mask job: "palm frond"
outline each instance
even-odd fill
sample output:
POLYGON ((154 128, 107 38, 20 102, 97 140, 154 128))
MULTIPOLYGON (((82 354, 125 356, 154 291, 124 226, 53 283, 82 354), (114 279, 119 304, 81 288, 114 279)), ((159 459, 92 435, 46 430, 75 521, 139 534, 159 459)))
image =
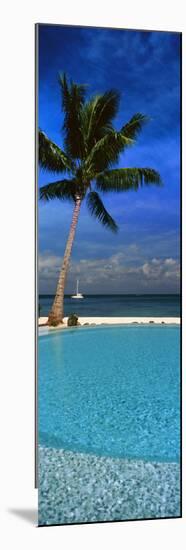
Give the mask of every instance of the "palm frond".
POLYGON ((103 137, 107 132, 113 129, 112 122, 117 113, 119 104, 119 93, 115 90, 110 90, 104 94, 96 96, 87 103, 82 111, 83 119, 82 125, 83 125, 84 132, 87 149, 89 153, 91 149, 99 139, 103 137))
POLYGON ((142 129, 144 125, 149 119, 148 117, 140 113, 136 113, 129 121, 129 122, 124 125, 121 130, 121 132, 126 138, 135 139, 142 129))
POLYGON ((69 179, 65 179, 51 183, 41 187, 40 190, 40 199, 47 201, 56 199, 74 201, 77 191, 76 181, 75 179, 67 180, 69 179))
POLYGON ((72 81, 68 82, 65 74, 59 74, 59 82, 61 90, 62 102, 62 107, 64 114, 64 121, 63 128, 65 135, 65 140, 64 140, 67 153, 76 159, 79 158, 83 158, 84 152, 84 144, 83 135, 81 127, 81 113, 83 105, 85 100, 85 96, 86 86, 77 84, 72 81))
POLYGON ((85 166, 89 172, 93 173, 95 178, 97 172, 98 173, 112 166, 119 160, 119 156, 122 151, 127 147, 133 145, 133 140, 124 136, 119 132, 113 131, 109 131, 104 137, 97 141, 91 150, 86 160, 85 166))
POLYGON ((87 205, 91 215, 95 216, 103 225, 109 229, 114 232, 117 232, 118 228, 116 223, 114 220, 107 211, 98 193, 93 191, 90 191, 87 196, 87 205))
POLYGON ((145 185, 154 185, 163 186, 162 181, 158 172, 152 169, 148 168, 123 168, 121 169, 117 169, 106 171, 98 176, 96 182, 97 189, 103 192, 108 192, 112 191, 119 192, 125 192, 131 190, 137 190, 141 187, 145 185))
POLYGON ((72 167, 72 163, 68 157, 55 143, 50 140, 44 132, 40 130, 39 133, 39 163, 41 167, 45 169, 54 173, 67 172, 71 171, 72 167))

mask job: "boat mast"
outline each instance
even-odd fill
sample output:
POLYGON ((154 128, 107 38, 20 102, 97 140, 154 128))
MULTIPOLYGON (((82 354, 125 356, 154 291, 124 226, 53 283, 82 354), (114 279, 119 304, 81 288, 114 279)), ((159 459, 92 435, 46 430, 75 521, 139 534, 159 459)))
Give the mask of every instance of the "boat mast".
POLYGON ((77 289, 76 293, 78 294, 79 280, 77 278, 77 289))

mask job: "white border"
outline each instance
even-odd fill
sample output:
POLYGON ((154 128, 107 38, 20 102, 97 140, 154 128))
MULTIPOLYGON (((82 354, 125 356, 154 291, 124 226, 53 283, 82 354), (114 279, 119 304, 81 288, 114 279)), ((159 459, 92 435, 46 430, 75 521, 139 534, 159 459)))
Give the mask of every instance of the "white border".
MULTIPOLYGON (((2 521, 1 536, 4 540, 4 548, 11 548, 12 544, 17 544, 20 549, 41 548, 44 544, 46 549, 60 542, 64 548, 114 548, 135 548, 141 546, 143 550, 161 547, 175 548, 177 544, 182 548, 185 525, 183 519, 139 522, 43 528, 37 529, 30 523, 8 509, 32 509, 37 506, 37 492, 33 490, 34 480, 34 285, 34 24, 38 22, 59 23, 146 29, 183 31, 183 54, 185 51, 184 4, 181 0, 177 0, 173 6, 170 1, 156 0, 155 4, 145 0, 125 2, 117 0, 109 7, 108 0, 90 2, 78 0, 67 4, 61 1, 35 0, 29 3, 21 0, 4 4, 1 20, 1 105, 2 109, 1 124, 1 178, 1 273, 2 277, 1 288, 1 346, 1 382, 2 394, 0 399, 2 424, 1 433, 1 492, 0 496, 2 521)), ((184 53, 183 73, 184 93, 185 91, 185 55, 184 53)), ((183 271, 183 282, 185 279, 185 265, 183 271)), ((185 191, 183 190, 184 206, 185 202, 185 191)))

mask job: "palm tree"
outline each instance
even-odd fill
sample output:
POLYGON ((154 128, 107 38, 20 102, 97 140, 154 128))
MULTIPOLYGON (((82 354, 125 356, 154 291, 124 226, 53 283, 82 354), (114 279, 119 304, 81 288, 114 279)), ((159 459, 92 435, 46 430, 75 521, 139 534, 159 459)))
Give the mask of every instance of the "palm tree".
POLYGON ((63 322, 64 310, 64 292, 70 257, 80 210, 82 202, 86 199, 87 206, 90 214, 97 218, 104 226, 114 232, 118 230, 117 224, 105 208, 99 193, 118 192, 126 192, 130 190, 137 190, 144 185, 161 185, 161 179, 158 172, 149 168, 115 168, 119 156, 126 148, 134 144, 137 136, 148 118, 137 112, 118 132, 113 126, 112 122, 118 111, 119 103, 119 95, 117 91, 112 89, 101 95, 97 95, 85 101, 86 87, 68 80, 65 74, 61 74, 59 79, 64 117, 64 121, 62 130, 64 139, 64 149, 62 149, 49 139, 43 131, 39 130, 39 160, 41 167, 56 174, 64 174, 63 179, 48 184, 40 188, 40 198, 46 201, 55 199, 72 201, 73 207, 73 214, 55 297, 48 319, 48 325, 56 325, 63 322))

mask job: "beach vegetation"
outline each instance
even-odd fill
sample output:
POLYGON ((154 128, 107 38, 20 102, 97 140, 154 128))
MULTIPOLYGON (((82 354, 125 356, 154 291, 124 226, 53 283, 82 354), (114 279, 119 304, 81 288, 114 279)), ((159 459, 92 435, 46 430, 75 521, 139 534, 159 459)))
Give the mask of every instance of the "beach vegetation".
POLYGON ((68 317, 67 324, 69 326, 77 326, 78 324, 78 316, 76 314, 72 314, 68 317))

